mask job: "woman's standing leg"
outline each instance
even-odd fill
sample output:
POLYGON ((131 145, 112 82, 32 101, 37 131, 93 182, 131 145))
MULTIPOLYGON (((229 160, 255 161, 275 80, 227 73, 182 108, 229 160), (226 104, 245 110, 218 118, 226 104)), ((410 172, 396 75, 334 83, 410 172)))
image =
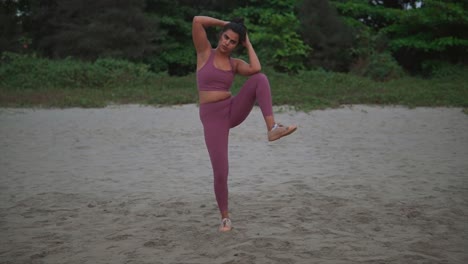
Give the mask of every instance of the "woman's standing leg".
POLYGON ((220 228, 220 231, 229 231, 231 227, 230 220, 224 220, 229 219, 228 206, 228 183, 227 185, 229 171, 228 154, 229 121, 228 117, 230 100, 218 104, 208 105, 200 105, 200 116, 204 129, 204 133, 205 141, 211 162, 213 173, 215 197, 224 223, 224 221, 229 221, 228 225, 223 224, 220 228))
POLYGON ((228 189, 227 182, 229 170, 228 155, 228 140, 229 128, 222 128, 215 126, 204 128, 205 140, 211 162, 214 178, 214 187, 217 203, 221 214, 223 218, 226 218, 228 213, 228 189))

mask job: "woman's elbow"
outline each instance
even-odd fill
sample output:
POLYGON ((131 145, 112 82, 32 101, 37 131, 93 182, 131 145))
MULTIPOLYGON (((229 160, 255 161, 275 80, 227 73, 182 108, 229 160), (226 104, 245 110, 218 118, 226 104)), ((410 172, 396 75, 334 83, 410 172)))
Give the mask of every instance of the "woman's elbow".
POLYGON ((192 22, 193 23, 200 23, 200 18, 202 17, 198 16, 194 16, 192 22))
POLYGON ((255 74, 261 72, 262 68, 261 66, 256 66, 258 67, 254 67, 252 70, 254 75, 255 74))

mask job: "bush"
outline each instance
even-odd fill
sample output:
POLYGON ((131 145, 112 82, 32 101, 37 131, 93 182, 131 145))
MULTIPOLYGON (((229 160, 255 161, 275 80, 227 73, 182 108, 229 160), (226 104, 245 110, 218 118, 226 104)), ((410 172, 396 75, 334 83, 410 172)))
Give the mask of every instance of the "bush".
POLYGON ((59 60, 54 60, 38 57, 34 55, 22 55, 6 52, 1 56, 0 76, 4 76, 1 81, 1 88, 14 89, 62 88, 69 88, 73 89, 82 88, 92 88, 99 89, 114 86, 130 85, 147 81, 154 73, 150 72, 148 66, 143 64, 136 64, 123 60, 111 59, 107 58, 99 59, 94 62, 86 62, 70 58, 59 60))
POLYGON ((466 75, 467 69, 468 71, 468 66, 461 64, 452 64, 448 62, 444 61, 427 61, 422 64, 423 73, 426 77, 441 78, 455 78, 460 77, 466 75))
POLYGON ((355 63, 351 68, 351 72, 358 75, 368 77, 374 80, 379 81, 387 81, 400 78, 405 75, 404 71, 391 54, 387 52, 381 53, 374 53, 370 55, 367 59, 362 59, 355 63))

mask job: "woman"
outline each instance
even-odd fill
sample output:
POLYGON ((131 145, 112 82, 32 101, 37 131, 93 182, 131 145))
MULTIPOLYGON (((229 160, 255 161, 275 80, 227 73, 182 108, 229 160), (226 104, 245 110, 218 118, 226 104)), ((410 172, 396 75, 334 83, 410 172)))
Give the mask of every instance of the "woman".
POLYGON ((214 175, 214 188, 216 198, 221 215, 221 223, 219 231, 223 232, 231 230, 232 226, 228 210, 228 189, 227 185, 228 169, 228 140, 229 130, 243 122, 251 111, 256 101, 259 105, 264 118, 267 129, 267 137, 270 142, 290 134, 296 130, 298 126, 284 126, 276 123, 273 115, 271 95, 268 79, 264 74, 260 73, 261 65, 253 47, 249 40, 246 29, 241 20, 229 22, 206 16, 195 16, 192 25, 192 36, 197 55, 197 83, 199 94, 200 109, 199 110, 200 118, 204 128, 204 135, 211 162, 214 175), (212 49, 204 28, 218 26, 223 28, 216 49, 212 49), (250 76, 236 96, 231 95, 230 90, 235 74, 250 76), (231 53, 240 43, 246 48, 249 59, 248 63, 239 59, 231 58, 231 53))

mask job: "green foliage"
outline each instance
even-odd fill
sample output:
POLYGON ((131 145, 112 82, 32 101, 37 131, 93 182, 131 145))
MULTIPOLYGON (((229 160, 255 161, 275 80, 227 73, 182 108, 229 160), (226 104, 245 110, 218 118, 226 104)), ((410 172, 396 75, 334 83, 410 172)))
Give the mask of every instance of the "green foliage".
POLYGON ((426 52, 443 52, 453 47, 468 47, 468 39, 461 39, 451 36, 442 37, 438 38, 433 38, 432 34, 428 34, 423 32, 412 35, 403 37, 391 41, 390 46, 393 50, 397 50, 402 48, 418 50, 426 52))
POLYGON ((394 25, 390 26, 384 30, 391 40, 389 46, 395 54, 400 63, 408 68, 421 72, 423 64, 427 61, 439 60, 451 63, 466 63, 468 59, 468 10, 466 5, 461 2, 444 2, 440 1, 426 0, 422 8, 409 10, 405 12, 400 21, 394 25))
POLYGON ((250 0, 237 8, 230 14, 230 18, 237 17, 243 17, 248 28, 249 32, 249 36, 263 65, 270 66, 281 72, 295 73, 304 68, 304 61, 310 49, 307 45, 305 45, 299 34, 299 22, 294 9, 298 1, 296 0, 278 0, 265 2, 250 0))
POLYGON ((346 23, 354 28, 354 38, 352 48, 350 48, 350 55, 354 61, 349 68, 352 73, 363 76, 369 77, 377 81, 387 81, 392 79, 399 78, 404 75, 404 71, 393 57, 388 51, 388 37, 383 33, 383 29, 395 23, 405 11, 397 8, 387 8, 383 5, 375 5, 367 1, 357 0, 351 1, 332 1, 333 4, 341 15, 346 17, 346 23))
POLYGON ((272 51, 273 67, 277 70, 281 72, 296 73, 300 70, 304 70, 304 62, 311 48, 305 44, 297 32, 299 28, 299 22, 296 16, 292 13, 287 13, 282 15, 274 13, 266 16, 262 16, 260 20, 266 25, 270 25, 270 27, 266 27, 264 32, 258 32, 260 46, 267 45, 274 48, 272 51))
POLYGON ((154 75, 149 70, 147 65, 133 63, 123 60, 108 58, 99 59, 92 63, 69 58, 61 60, 54 60, 37 57, 33 55, 22 55, 5 52, 1 58, 0 76, 2 76, 0 84, 3 89, 24 90, 33 90, 41 88, 82 89, 86 88, 97 89, 105 89, 111 87, 116 87, 130 85, 136 85, 141 82, 145 82, 154 75))
POLYGON ((388 5, 393 8, 387 8, 385 4, 376 6, 364 0, 354 0, 350 1, 332 1, 342 15, 347 17, 347 23, 358 29, 353 50, 356 61, 368 60, 368 56, 376 52, 382 52, 389 49, 399 64, 412 73, 418 73, 424 71, 423 66, 426 61, 445 61, 449 63, 467 63, 468 57, 468 8, 467 1, 448 1, 424 0, 421 8, 403 9, 401 4, 388 5), (373 35, 377 35, 382 42, 377 42, 373 35), (366 48, 370 52, 365 52, 366 48))
MULTIPOLYGON (((98 58, 115 58, 148 64, 152 72, 166 72, 170 75, 186 75, 195 71, 196 57, 191 36, 191 22, 194 15, 207 15, 226 20, 243 16, 249 29, 249 35, 264 66, 272 68, 279 72, 296 73, 304 69, 322 68, 326 70, 358 72, 379 79, 385 79, 383 72, 396 70, 394 63, 388 56, 388 51, 404 69, 412 73, 435 74, 434 67, 427 66, 434 62, 466 65, 468 61, 468 1, 410 0, 386 1, 378 0, 274 0, 270 1, 248 0, 239 1, 219 0, 137 0, 133 1, 51 0, 44 1, 22 0, 0 0, 0 50, 21 53, 36 53, 52 58, 65 58, 70 57, 92 61, 98 58), (383 65, 387 68, 371 75, 367 69, 373 65, 383 65), (424 5, 418 9, 416 2, 424 5)), ((216 37, 219 29, 209 28, 208 32, 213 46, 217 43, 216 37)), ((241 47, 235 56, 247 56, 241 47)))
POLYGON ((161 57, 167 65, 168 73, 171 75, 179 76, 183 76, 195 71, 195 67, 196 57, 195 53, 193 49, 189 48, 185 45, 179 45, 175 44, 173 49, 165 50, 167 51, 162 52, 161 57))
POLYGON ((461 64, 453 64, 445 61, 435 60, 431 60, 433 61, 427 60, 422 65, 423 74, 424 73, 429 76, 436 78, 457 79, 464 78, 464 77, 468 71, 468 66, 461 64))
MULTIPOLYGON (((298 33, 299 29, 300 23, 293 11, 294 6, 290 5, 288 9, 279 10, 271 8, 256 8, 248 7, 236 9, 232 16, 245 17, 248 22, 249 33, 249 37, 257 51, 258 55, 264 64, 274 67, 277 71, 291 73, 296 73, 300 70, 304 69, 304 62, 311 48, 305 44, 298 33)), ((276 1, 276 4, 282 6, 291 1, 276 1)))
POLYGON ((354 66, 351 72, 355 74, 363 76, 368 77, 376 81, 387 81, 400 78, 404 75, 404 71, 401 67, 389 52, 381 52, 369 55, 366 60, 361 61, 355 64, 362 64, 360 65, 354 65, 354 66))
POLYGON ((185 9, 177 9, 179 12, 179 16, 174 16, 177 14, 161 14, 161 27, 165 29, 168 33, 160 44, 162 48, 161 52, 155 55, 159 58, 157 59, 166 67, 165 70, 171 75, 182 76, 195 71, 195 66, 196 58, 191 36, 191 27, 190 10, 185 10, 186 14, 180 12, 185 9))
MULTIPOLYGON (((6 53, 0 59, 0 106, 18 107, 31 106, 58 107, 101 107, 113 103, 123 103, 163 105, 174 104, 197 103, 197 90, 195 86, 195 73, 182 77, 171 77, 164 73, 154 75, 147 66, 114 59, 102 59, 92 63, 73 59, 57 60, 44 59, 33 55, 22 55, 6 53)), ((386 82, 377 82, 365 77, 321 70, 315 71, 301 71, 293 77, 286 73, 279 73, 270 68, 265 69, 271 84, 274 105, 288 105, 305 111, 318 108, 335 107, 345 104, 395 104, 413 106, 447 106, 468 107, 468 75, 464 74, 467 69, 460 66, 459 68, 438 68, 437 73, 444 74, 437 78, 425 79, 405 76, 399 79, 386 82)), ((233 93, 237 93, 246 78, 236 78, 233 93)))
POLYGON ((397 50, 403 48, 419 50, 426 52, 442 52, 450 48, 460 46, 466 49, 468 46, 468 41, 466 32, 457 30, 468 29, 468 10, 465 10, 461 4, 449 3, 444 3, 437 1, 426 0, 425 4, 422 8, 409 10, 402 15, 400 20, 395 24, 384 29, 384 32, 393 37, 390 46, 393 50, 397 50))
POLYGON ((195 71, 196 63, 196 56, 192 41, 191 30, 192 20, 195 15, 200 15, 203 9, 203 14, 221 18, 218 12, 210 11, 215 8, 222 8, 233 5, 233 3, 226 3, 225 7, 220 1, 212 1, 206 0, 198 1, 197 5, 193 5, 192 1, 152 0, 147 0, 146 12, 149 16, 158 18, 162 37, 155 42, 160 47, 159 51, 151 54, 144 61, 151 65, 151 69, 156 72, 167 72, 171 75, 180 76, 186 75, 195 71))
POLYGON ((391 8, 386 8, 383 6, 377 5, 372 5, 369 1, 365 0, 354 0, 350 1, 331 1, 332 5, 338 10, 341 15, 353 19, 359 23, 365 24, 365 25, 374 29, 378 30, 397 22, 399 18, 405 11, 397 9, 391 8))

